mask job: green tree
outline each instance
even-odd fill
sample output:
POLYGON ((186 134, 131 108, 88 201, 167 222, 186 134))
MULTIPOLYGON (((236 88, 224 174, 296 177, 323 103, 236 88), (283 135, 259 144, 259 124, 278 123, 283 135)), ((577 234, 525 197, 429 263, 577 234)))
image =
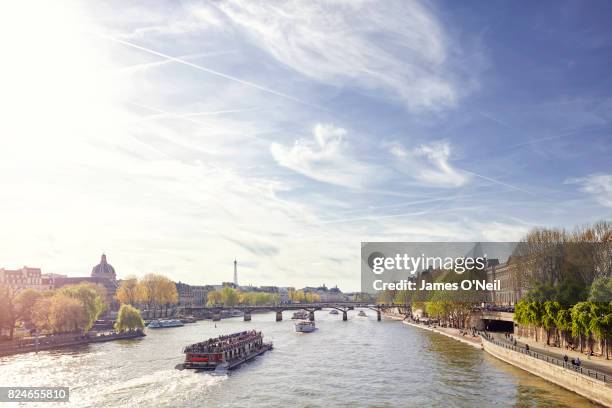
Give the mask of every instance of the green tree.
POLYGON ((562 309, 558 311, 555 321, 555 324, 560 333, 563 340, 563 344, 566 344, 567 342, 568 333, 571 331, 572 326, 571 313, 571 309, 562 309))
POLYGON ((580 349, 581 353, 583 350, 585 337, 590 337, 591 331, 591 321, 592 317, 591 310, 591 304, 588 302, 579 302, 573 306, 571 311, 572 323, 571 332, 572 330, 572 336, 579 338, 580 349))
POLYGON ((230 307, 235 306, 238 302, 238 296, 237 291, 233 288, 227 286, 222 289, 221 294, 221 300, 224 305, 230 307))
POLYGON ((543 312, 541 318, 542 327, 546 330, 546 344, 550 346, 550 338, 552 330, 556 330, 556 322, 558 313, 561 309, 559 302, 553 301, 545 301, 543 305, 543 312))
POLYGON ((594 280, 590 288, 588 300, 592 302, 608 302, 612 301, 612 277, 608 276, 600 276, 594 280))
POLYGON ((101 314, 106 310, 107 306, 105 302, 105 290, 98 285, 94 285, 90 283, 80 283, 80 284, 62 287, 56 293, 67 296, 77 300, 81 303, 84 312, 87 317, 87 323, 85 329, 89 330, 101 314))
POLYGON ((609 349, 608 344, 609 340, 612 336, 612 305, 609 303, 590 303, 590 308, 591 316, 589 330, 599 339, 602 352, 602 354, 605 353, 606 359, 609 359, 609 349))
POLYGON ((144 322, 142 318, 139 310, 130 305, 126 304, 122 304, 119 311, 117 319, 115 325, 115 329, 120 332, 127 331, 132 331, 136 329, 144 329, 144 322))

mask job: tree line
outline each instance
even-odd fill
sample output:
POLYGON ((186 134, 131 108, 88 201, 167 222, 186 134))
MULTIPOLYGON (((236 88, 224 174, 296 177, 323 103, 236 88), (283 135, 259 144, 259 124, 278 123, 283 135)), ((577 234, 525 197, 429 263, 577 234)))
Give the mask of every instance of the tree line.
POLYGON ((577 299, 566 284, 556 288, 545 284, 539 285, 531 291, 515 305, 515 321, 520 324, 519 335, 534 335, 534 340, 538 341, 538 329, 542 329, 546 337, 546 344, 561 346, 573 346, 576 338, 581 352, 587 347, 588 351, 592 354, 595 341, 599 341, 600 350, 609 358, 609 343, 612 335, 612 281, 610 277, 600 276, 592 284, 587 298, 583 300, 579 292, 577 299))
POLYGON ((0 327, 8 329, 10 339, 14 338, 14 330, 18 326, 41 333, 55 334, 73 332, 84 332, 90 329, 101 314, 107 310, 106 297, 106 291, 104 287, 90 283, 81 283, 74 285, 66 286, 55 290, 41 291, 30 289, 18 291, 4 284, 0 284, 0 327))
MULTIPOLYGON (((220 290, 210 291, 207 296, 207 303, 209 306, 222 305, 230 307, 240 305, 278 305, 281 301, 279 293, 255 292, 249 292, 241 291, 232 287, 226 286, 220 290)), ((313 303, 320 302, 320 296, 315 293, 307 292, 290 289, 288 293, 289 300, 295 303, 313 303)))
POLYGON ((129 305, 134 307, 140 305, 151 313, 154 319, 157 315, 158 310, 160 316, 167 311, 170 306, 178 304, 178 293, 175 283, 163 275, 153 274, 148 274, 139 279, 132 276, 122 280, 116 292, 115 297, 120 304, 129 305))

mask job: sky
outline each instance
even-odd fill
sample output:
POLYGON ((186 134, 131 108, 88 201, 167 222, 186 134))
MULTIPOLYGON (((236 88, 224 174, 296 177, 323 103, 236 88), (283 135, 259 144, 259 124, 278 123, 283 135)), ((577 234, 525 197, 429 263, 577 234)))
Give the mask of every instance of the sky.
POLYGON ((612 218, 612 3, 607 1, 467 1, 269 1, 202 1, 3 2, 0 8, 0 109, 0 267, 38 266, 44 271, 84 277, 105 253, 120 277, 158 273, 191 284, 215 284, 233 279, 233 259, 238 259, 240 284, 292 286, 337 285, 345 291, 359 290, 359 254, 361 241, 516 241, 534 227, 566 227, 612 218))

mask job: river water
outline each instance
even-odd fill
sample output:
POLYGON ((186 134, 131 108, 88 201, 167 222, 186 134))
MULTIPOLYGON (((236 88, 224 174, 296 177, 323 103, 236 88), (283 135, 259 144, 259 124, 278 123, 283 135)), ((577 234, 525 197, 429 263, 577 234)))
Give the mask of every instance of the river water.
MULTIPOLYGON (((349 322, 342 322, 341 315, 329 315, 326 310, 316 313, 318 331, 308 334, 294 334, 290 311, 284 313, 284 322, 275 322, 274 313, 253 314, 251 323, 236 317, 218 322, 203 321, 182 327, 148 331, 147 338, 90 345, 76 349, 26 354, 0 358, 0 386, 70 386, 70 407, 294 407, 490 407, 571 407, 594 406, 585 399, 495 359, 483 352, 449 338, 390 320, 376 321, 375 313, 370 311, 367 318, 357 316, 357 311, 349 312, 349 322), (274 349, 225 376, 175 370, 174 366, 183 361, 182 347, 207 338, 252 328, 262 330, 266 341, 274 341, 274 349)), ((49 407, 50 403, 40 403, 41 407, 49 407)))

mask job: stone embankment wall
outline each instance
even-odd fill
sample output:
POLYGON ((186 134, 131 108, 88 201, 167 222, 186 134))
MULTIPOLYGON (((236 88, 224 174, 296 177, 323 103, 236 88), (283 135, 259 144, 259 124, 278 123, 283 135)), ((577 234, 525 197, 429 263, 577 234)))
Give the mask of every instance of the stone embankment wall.
POLYGON ((484 350, 499 359, 531 373, 585 397, 593 401, 608 407, 612 407, 612 384, 595 379, 566 368, 537 359, 537 358, 508 349, 486 340, 482 340, 484 350))

